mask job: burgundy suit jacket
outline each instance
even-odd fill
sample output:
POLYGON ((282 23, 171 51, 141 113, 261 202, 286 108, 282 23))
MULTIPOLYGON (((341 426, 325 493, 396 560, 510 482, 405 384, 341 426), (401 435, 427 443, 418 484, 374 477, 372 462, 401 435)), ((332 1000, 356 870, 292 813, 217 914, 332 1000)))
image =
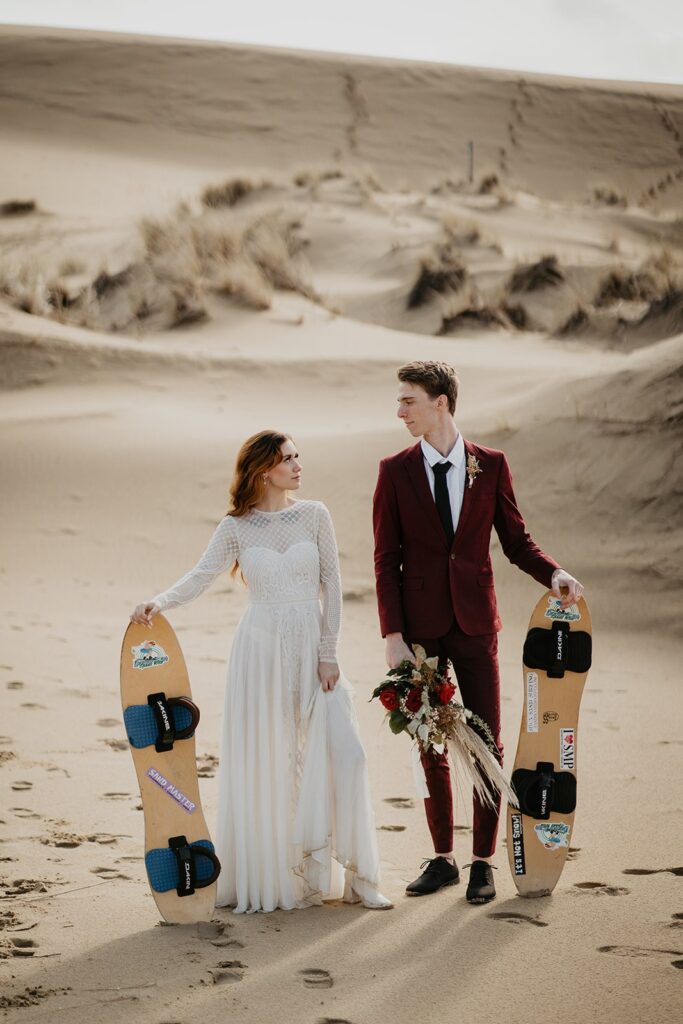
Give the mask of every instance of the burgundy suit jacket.
POLYGON ((491 530, 494 526, 507 559, 549 589, 553 572, 560 565, 543 553, 530 536, 515 500, 509 466, 503 452, 464 441, 466 458, 473 454, 481 469, 470 487, 467 477, 459 522, 450 548, 432 496, 420 443, 381 461, 373 503, 376 589, 382 635, 399 631, 409 640, 445 636, 455 619, 464 633, 474 636, 492 633, 501 628, 489 550, 491 530))

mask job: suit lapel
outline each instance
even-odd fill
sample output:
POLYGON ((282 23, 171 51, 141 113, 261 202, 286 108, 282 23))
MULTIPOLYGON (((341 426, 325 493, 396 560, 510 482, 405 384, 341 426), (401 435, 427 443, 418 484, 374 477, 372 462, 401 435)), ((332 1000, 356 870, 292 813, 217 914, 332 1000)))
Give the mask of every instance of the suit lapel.
MULTIPOLYGON (((472 487, 469 486, 469 479, 466 473, 463 498, 458 524, 454 538, 453 545, 457 544, 462 535, 470 512, 472 501, 472 492, 476 484, 476 476, 472 487)), ((470 455, 477 455, 475 448, 470 442, 464 439, 465 458, 467 465, 467 460, 470 455)))
POLYGON ((447 538, 433 498, 424 465, 424 459, 420 442, 408 452, 405 464, 406 469, 414 489, 420 505, 432 527, 443 540, 444 546, 448 546, 447 538))

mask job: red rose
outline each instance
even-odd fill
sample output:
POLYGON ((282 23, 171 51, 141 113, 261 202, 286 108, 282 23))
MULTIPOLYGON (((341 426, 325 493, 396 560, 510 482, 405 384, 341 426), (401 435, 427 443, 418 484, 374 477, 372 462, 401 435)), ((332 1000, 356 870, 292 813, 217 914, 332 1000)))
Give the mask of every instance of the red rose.
POLYGON ((410 712, 415 713, 418 711, 422 703, 422 690, 418 687, 412 687, 409 691, 406 700, 406 706, 410 712))
POLYGON ((380 701, 387 711, 392 711, 398 708, 398 696, 394 687, 388 687, 383 689, 379 695, 380 701))
POLYGON ((446 681, 440 684, 437 688, 437 694, 440 701, 444 705, 448 703, 454 695, 456 688, 451 682, 446 681))

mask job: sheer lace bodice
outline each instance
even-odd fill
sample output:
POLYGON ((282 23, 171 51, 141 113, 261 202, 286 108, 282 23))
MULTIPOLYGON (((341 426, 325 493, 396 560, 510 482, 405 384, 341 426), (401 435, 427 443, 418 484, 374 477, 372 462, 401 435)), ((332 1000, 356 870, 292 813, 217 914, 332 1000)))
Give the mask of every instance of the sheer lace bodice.
POLYGON ((218 525, 205 551, 195 566, 167 590, 153 598, 164 611, 195 599, 224 571, 228 570, 237 558, 247 584, 250 602, 278 606, 322 599, 321 634, 318 653, 321 660, 336 661, 337 646, 341 623, 342 596, 337 545, 331 517, 325 505, 319 501, 298 500, 286 509, 276 512, 264 512, 254 509, 242 517, 226 516, 218 525))

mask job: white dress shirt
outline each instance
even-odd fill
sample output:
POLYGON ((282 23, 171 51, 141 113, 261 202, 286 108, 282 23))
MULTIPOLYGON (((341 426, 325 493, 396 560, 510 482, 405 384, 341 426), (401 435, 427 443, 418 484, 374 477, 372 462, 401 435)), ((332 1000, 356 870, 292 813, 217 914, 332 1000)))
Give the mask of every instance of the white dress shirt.
POLYGON ((435 477, 432 466, 440 462, 451 462, 454 468, 446 475, 454 532, 457 528, 463 499, 466 477, 466 463, 464 443, 462 436, 459 432, 455 444, 447 456, 443 456, 423 438, 421 444, 425 469, 433 498, 435 498, 435 477))

